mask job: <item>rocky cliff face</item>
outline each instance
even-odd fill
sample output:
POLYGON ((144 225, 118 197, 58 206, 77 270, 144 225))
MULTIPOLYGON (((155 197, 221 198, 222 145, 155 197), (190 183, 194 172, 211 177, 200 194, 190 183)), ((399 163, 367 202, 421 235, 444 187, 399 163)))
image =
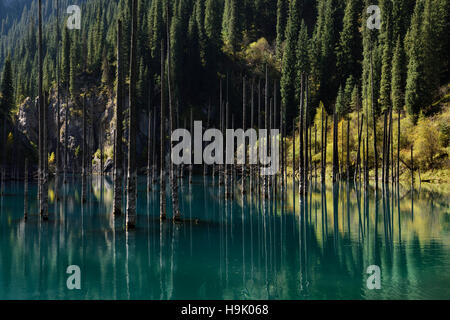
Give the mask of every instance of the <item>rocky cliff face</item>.
MULTIPOLYGON (((81 148, 83 139, 82 122, 83 98, 73 100, 69 98, 67 104, 67 98, 63 91, 60 95, 60 117, 61 125, 59 134, 57 128, 57 94, 56 90, 52 90, 47 108, 49 153, 56 152, 56 145, 59 136, 61 157, 64 149, 64 140, 67 132, 68 140, 69 163, 72 164, 72 169, 77 168, 81 162, 81 148), (66 110, 68 106, 68 120, 67 129, 65 125, 66 110)), ((88 142, 88 146, 94 160, 94 154, 101 146, 102 140, 105 156, 105 164, 112 157, 113 143, 113 133, 115 129, 114 121, 115 95, 110 92, 91 89, 85 100, 88 120, 87 126, 88 142)), ((38 143, 38 116, 37 101, 34 101, 30 98, 26 98, 19 108, 15 121, 17 130, 30 142, 36 146, 38 143)), ((145 149, 147 144, 148 118, 146 111, 142 109, 138 117, 139 121, 138 125, 137 148, 138 154, 142 154, 145 149)), ((125 99, 124 118, 126 124, 128 105, 128 99, 125 99)), ((124 136, 126 139, 128 130, 124 129, 124 136)), ((126 144, 123 145, 124 152, 126 152, 126 144)))

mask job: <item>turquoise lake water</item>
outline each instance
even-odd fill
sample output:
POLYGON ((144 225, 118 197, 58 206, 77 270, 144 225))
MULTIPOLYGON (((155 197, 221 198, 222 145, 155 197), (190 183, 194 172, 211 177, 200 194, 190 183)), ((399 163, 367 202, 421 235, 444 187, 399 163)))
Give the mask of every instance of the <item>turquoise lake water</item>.
POLYGON ((377 202, 373 190, 365 193, 343 183, 333 189, 313 183, 309 194, 300 208, 300 199, 291 184, 281 197, 280 190, 268 200, 261 199, 256 190, 242 197, 236 188, 234 200, 224 200, 222 187, 217 186, 217 180, 194 177, 193 184, 184 183, 180 191, 180 207, 184 218, 193 221, 177 225, 159 222, 159 190, 147 195, 144 177, 138 184, 138 221, 136 230, 128 232, 124 229, 125 217, 111 217, 113 195, 111 177, 94 177, 89 184, 88 203, 81 205, 81 183, 73 179, 55 190, 54 183, 50 185, 50 221, 42 222, 37 214, 37 186, 30 183, 29 217, 26 223, 23 218, 23 182, 7 182, 5 194, 0 200, 0 299, 450 299, 450 206, 448 186, 423 187, 411 193, 409 187, 391 190, 384 198, 380 189, 377 202), (81 272, 81 290, 69 290, 66 285, 68 275, 65 270, 71 265, 79 265, 81 272), (381 290, 370 290, 367 286, 367 267, 378 265, 381 271, 381 290))

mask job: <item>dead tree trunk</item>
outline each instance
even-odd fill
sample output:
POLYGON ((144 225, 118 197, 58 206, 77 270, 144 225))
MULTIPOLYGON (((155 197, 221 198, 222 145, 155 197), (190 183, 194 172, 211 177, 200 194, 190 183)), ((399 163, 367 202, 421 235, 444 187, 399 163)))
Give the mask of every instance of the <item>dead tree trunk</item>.
POLYGON ((122 214, 122 193, 123 173, 122 138, 123 105, 123 66, 122 43, 122 24, 121 20, 118 20, 117 35, 117 73, 116 96, 115 119, 115 143, 114 164, 114 191, 113 210, 113 214, 117 216, 122 214))
POLYGON ((132 0, 132 30, 131 37, 130 60, 130 74, 129 97, 129 128, 128 151, 127 198, 127 214, 126 221, 127 229, 134 229, 136 225, 136 199, 137 195, 136 184, 137 178, 136 155, 136 139, 137 129, 136 100, 136 92, 137 74, 136 61, 137 47, 136 49, 137 41, 137 0, 132 0))
POLYGON ((28 216, 28 158, 25 159, 24 176, 24 219, 27 220, 28 216))
POLYGON ((304 95, 303 97, 304 91, 304 75, 302 72, 301 77, 300 90, 299 113, 299 194, 301 198, 305 192, 305 181, 304 183, 305 175, 305 169, 304 164, 305 166, 304 153, 304 140, 303 136, 304 130, 304 95))
MULTIPOLYGON (((173 107, 172 103, 171 82, 171 66, 170 62, 171 58, 171 47, 169 33, 169 24, 168 7, 167 9, 167 23, 166 27, 167 33, 167 55, 168 59, 167 68, 168 95, 169 101, 169 132, 173 133, 174 120, 173 107)), ((174 172, 175 170, 173 161, 170 161, 170 177, 172 198, 173 220, 176 221, 181 221, 181 214, 179 209, 178 192, 178 182, 174 172)), ((170 150, 172 150, 172 142, 170 139, 170 150)), ((192 109, 191 111, 191 124, 192 122, 192 109)), ((191 170, 191 178, 192 176, 192 168, 191 170)), ((192 183, 192 181, 189 182, 192 183)))
POLYGON ((39 42, 38 52, 39 66, 38 84, 39 96, 39 138, 40 142, 39 147, 40 181, 40 214, 43 220, 48 220, 48 195, 47 172, 47 148, 46 122, 45 101, 43 93, 43 49, 42 26, 42 0, 39 0, 38 6, 39 26, 38 34, 39 42))
MULTIPOLYGON (((360 124, 360 129, 358 129, 358 142, 357 155, 356 164, 356 168, 354 176, 354 180, 356 183, 357 178, 358 168, 360 167, 361 159, 360 155, 361 149, 361 142, 362 134, 364 119, 364 115, 363 113, 360 124)), ((363 154, 364 156, 364 153, 363 154)))
POLYGON ((371 88, 371 100, 372 108, 373 128, 373 132, 374 138, 373 136, 374 155, 374 159, 375 179, 375 190, 378 190, 378 157, 377 144, 376 123, 376 117, 374 101, 374 93, 373 72, 372 51, 371 50, 370 61, 370 66, 371 88))
MULTIPOLYGON (((57 121, 56 148, 56 176, 58 177, 60 173, 61 169, 60 158, 60 133, 61 129, 60 114, 60 49, 59 51, 60 44, 59 21, 59 0, 56 0, 56 40, 57 44, 56 49, 56 61, 57 91, 57 116, 56 123, 57 121)), ((55 189, 56 189, 58 193, 58 185, 55 189)))
POLYGON ((164 66, 165 61, 164 52, 164 39, 161 42, 161 104, 161 109, 160 114, 161 118, 160 129, 160 140, 161 138, 160 147, 160 220, 165 221, 167 216, 166 213, 166 185, 165 180, 166 176, 165 167, 165 142, 166 138, 165 119, 165 92, 164 83, 165 85, 164 75, 165 71, 164 66))
MULTIPOLYGON (((246 194, 246 182, 247 154, 247 150, 245 141, 244 137, 243 152, 244 162, 242 166, 242 194, 246 194)), ((246 129, 246 80, 244 75, 243 80, 243 130, 245 133, 246 129)))
MULTIPOLYGON (((254 127, 254 78, 252 79, 251 90, 251 128, 253 131, 254 127)), ((253 192, 254 184, 253 186, 254 180, 254 165, 252 162, 250 165, 250 192, 253 192)), ((255 152, 254 147, 252 144, 251 147, 250 151, 252 155, 251 157, 253 160, 253 156, 255 152)))
MULTIPOLYGON (((346 167, 347 175, 347 183, 349 182, 350 176, 350 142, 349 138, 350 134, 350 119, 347 119, 347 154, 346 161, 347 169, 346 167)), ((356 173, 356 170, 355 171, 356 173)))
POLYGON ((87 93, 85 91, 83 98, 83 107, 82 105, 83 113, 82 125, 83 127, 83 135, 82 156, 82 191, 81 193, 82 203, 86 203, 86 181, 87 149, 87 144, 86 123, 86 95, 87 93))
POLYGON ((332 179, 333 185, 337 180, 339 164, 338 142, 338 118, 336 110, 336 107, 334 107, 333 118, 333 169, 332 167, 333 173, 332 179))
POLYGON ((306 73, 304 76, 304 115, 301 116, 304 118, 304 134, 302 131, 302 136, 304 140, 304 145, 303 150, 300 150, 300 152, 304 152, 304 176, 303 178, 305 196, 308 190, 308 178, 309 166, 308 143, 308 133, 309 119, 308 112, 309 114, 308 95, 308 76, 306 73))
POLYGON ((400 169, 399 171, 400 163, 400 141, 401 133, 400 128, 401 120, 400 122, 401 111, 399 107, 398 110, 398 126, 397 135, 398 133, 397 142, 397 173, 396 177, 397 179, 397 183, 399 183, 400 179, 400 169))
MULTIPOLYGON (((269 109, 268 82, 268 67, 266 63, 265 70, 265 104, 264 127, 267 131, 264 147, 265 149, 264 154, 268 156, 268 150, 269 130, 269 124, 268 117, 269 109)), ((266 175, 263 177, 264 181, 263 187, 264 193, 264 197, 268 199, 268 176, 266 175)))

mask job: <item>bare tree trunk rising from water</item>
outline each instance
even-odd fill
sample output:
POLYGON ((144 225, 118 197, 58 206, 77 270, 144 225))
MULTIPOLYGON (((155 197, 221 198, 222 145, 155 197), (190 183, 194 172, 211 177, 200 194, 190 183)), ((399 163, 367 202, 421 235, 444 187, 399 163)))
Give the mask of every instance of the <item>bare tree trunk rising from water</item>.
POLYGON ((137 195, 136 184, 137 175, 136 158, 136 133, 137 129, 136 100, 136 90, 137 74, 136 61, 137 47, 136 49, 137 41, 137 4, 138 0, 132 0, 132 29, 131 38, 130 61, 130 75, 129 98, 129 128, 128 151, 128 168, 127 191, 127 217, 126 219, 127 229, 134 229, 136 225, 136 199, 137 195))
POLYGON ((122 132, 123 110, 123 69, 122 40, 122 24, 121 20, 118 20, 117 35, 117 70, 116 99, 115 122, 115 144, 114 167, 114 190, 113 213, 116 216, 122 214, 122 194, 123 172, 122 145, 122 132))

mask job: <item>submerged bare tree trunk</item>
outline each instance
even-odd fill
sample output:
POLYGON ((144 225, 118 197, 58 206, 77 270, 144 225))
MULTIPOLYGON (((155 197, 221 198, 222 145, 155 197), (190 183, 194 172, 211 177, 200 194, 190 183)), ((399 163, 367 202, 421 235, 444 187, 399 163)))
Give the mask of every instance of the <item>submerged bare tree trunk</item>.
POLYGON ((386 154, 387 146, 387 117, 388 115, 386 110, 384 113, 383 138, 382 153, 382 178, 383 188, 386 181, 386 162, 387 158, 386 154))
POLYGON ((39 155, 40 173, 40 214, 43 220, 48 220, 48 195, 47 170, 47 150, 46 146, 47 142, 46 127, 46 121, 45 102, 43 94, 43 50, 42 27, 42 1, 39 0, 38 10, 39 22, 39 29, 38 33, 39 43, 38 53, 39 61, 39 74, 38 78, 39 102, 39 138, 40 142, 39 149, 40 157, 39 155))
MULTIPOLYGON (((250 118, 251 124, 251 129, 255 129, 254 126, 254 84, 255 80, 253 77, 251 87, 251 120, 250 118)), ((250 164, 250 192, 252 192, 254 187, 254 164, 250 164)), ((252 144, 250 151, 252 154, 253 156, 255 152, 254 147, 252 144)))
MULTIPOLYGON (((266 63, 265 70, 265 111, 264 122, 265 120, 264 128, 268 131, 269 131, 269 127, 268 116, 269 111, 268 90, 268 67, 266 63)), ((268 192, 269 194, 268 185, 268 176, 266 175, 263 177, 264 181, 263 187, 264 193, 264 197, 268 199, 268 192)), ((269 144, 268 145, 269 136, 269 132, 267 132, 265 142, 263 147, 265 148, 265 152, 263 152, 267 155, 268 154, 268 150, 269 144)))
POLYGON ((390 108, 388 112, 389 120, 389 124, 387 127, 387 136, 386 155, 385 174, 385 183, 389 183, 390 167, 390 150, 391 138, 392 118, 392 113, 390 108))
POLYGON ((338 142, 338 118, 336 110, 336 107, 334 107, 333 118, 333 167, 333 171, 332 182, 335 183, 337 179, 339 167, 339 163, 338 142))
MULTIPOLYGON (((224 165, 224 182, 225 186, 224 190, 225 194, 225 198, 229 198, 230 197, 229 184, 229 178, 228 165, 226 160, 225 158, 224 165)), ((228 129, 229 125, 228 121, 229 117, 229 105, 227 100, 225 110, 225 130, 228 129)), ((228 158, 228 153, 227 156, 228 158)))
POLYGON ((304 128, 304 134, 302 133, 304 141, 303 143, 304 161, 304 175, 303 179, 305 196, 308 190, 308 175, 309 169, 310 163, 309 165, 308 144, 308 136, 309 116, 308 118, 309 110, 308 100, 309 86, 309 78, 306 73, 304 76, 304 113, 303 117, 304 123, 303 130, 304 128))
POLYGON ((64 122, 65 120, 64 140, 64 145, 63 174, 63 183, 66 184, 67 182, 67 174, 68 154, 68 147, 67 149, 68 141, 68 133, 69 135, 68 126, 69 106, 68 98, 69 92, 68 86, 66 83, 66 102, 65 117, 64 122))
POLYGON ((137 129, 136 100, 136 92, 137 74, 136 61, 137 47, 136 49, 137 41, 137 4, 138 0, 132 0, 132 29, 131 38, 130 61, 130 74, 129 97, 129 128, 128 151, 128 168, 127 191, 127 216, 126 220, 128 229, 134 229, 136 225, 136 199, 137 195, 136 184, 137 175, 136 158, 136 133, 137 129))
MULTIPOLYGON (((361 149, 361 145, 362 133, 364 121, 364 113, 361 118, 360 127, 359 129, 358 127, 358 143, 357 152, 356 167, 354 177, 354 179, 355 183, 357 179, 358 169, 360 167, 361 163, 361 159, 360 155, 361 149)), ((364 153, 363 154, 364 156, 364 153)))
POLYGON ((148 126, 147 147, 147 192, 153 191, 152 190, 152 140, 151 136, 152 132, 152 112, 150 109, 150 105, 149 103, 148 118, 148 126))
POLYGON ((28 158, 25 158, 24 177, 24 219, 27 220, 28 216, 28 158))
POLYGON ((122 40, 122 24, 121 20, 118 20, 117 35, 117 76, 116 93, 115 128, 116 126, 115 135, 114 174, 114 189, 113 212, 115 216, 122 214, 122 194, 123 172, 122 145, 122 132, 123 110, 123 71, 122 40))
MULTIPOLYGON (((194 130, 193 110, 191 107, 190 118, 190 129, 192 133, 194 130)), ((193 167, 193 164, 191 163, 189 167, 189 184, 192 184, 193 180, 192 182, 193 167)), ((190 153, 191 151, 191 156, 193 152, 192 148, 191 147, 190 153)), ((170 77, 170 75, 167 76, 170 77)), ((170 96, 169 99, 170 101, 170 96)), ((170 60, 169 58, 168 60, 170 60)), ((170 92, 169 93, 170 95, 170 92)))
POLYGON ((321 179, 322 183, 325 183, 325 165, 326 167, 325 160, 325 152, 326 148, 325 133, 326 128, 324 128, 324 112, 325 114, 324 108, 322 108, 321 123, 321 179))
MULTIPOLYGON (((57 10, 56 19, 56 40, 57 44, 56 49, 56 62, 57 68, 56 66, 57 86, 57 116, 56 123, 57 121, 56 148, 56 176, 58 177, 60 173, 61 169, 60 158, 60 133, 61 129, 60 114, 60 56, 59 51, 60 44, 59 21, 59 0, 56 0, 56 12, 57 10)), ((57 193, 59 190, 58 186, 57 185, 55 189, 57 193)))
POLYGON ((399 183, 400 177, 400 169, 399 171, 400 165, 399 166, 400 160, 400 139, 401 135, 400 126, 401 121, 400 120, 401 111, 399 107, 398 112, 398 126, 397 135, 398 133, 397 142, 397 173, 396 177, 397 179, 397 183, 399 183))
POLYGON ((378 156, 377 145, 376 124, 376 116, 374 102, 374 94, 373 73, 372 50, 371 52, 370 59, 370 66, 371 88, 371 102, 372 108, 373 128, 373 132, 374 138, 373 136, 374 155, 374 159, 375 179, 375 190, 378 190, 378 156))
POLYGON ((100 129, 100 176, 103 176, 104 168, 104 140, 103 135, 104 137, 104 131, 103 124, 101 124, 100 129))
POLYGON ((82 120, 83 134, 82 156, 82 191, 81 193, 82 203, 86 203, 86 183, 87 167, 86 169, 87 163, 87 144, 86 123, 86 93, 87 95, 86 91, 84 94, 83 101, 83 116, 82 120))
MULTIPOLYGON (((300 199, 304 195, 305 191, 305 169, 304 164, 305 166, 304 153, 304 139, 303 137, 305 120, 304 122, 304 75, 302 72, 301 76, 300 91, 299 116, 299 191, 300 199)), ((295 140, 295 134, 294 137, 295 140)))
POLYGON ((166 170, 165 159, 165 142, 166 138, 165 117, 165 112, 164 83, 165 85, 164 75, 165 71, 164 66, 165 60, 164 53, 164 39, 161 42, 161 97, 161 109, 160 114, 161 118, 160 129, 160 137, 161 141, 160 146, 160 220, 165 221, 167 216, 166 213, 166 175, 165 168, 166 170))
MULTIPOLYGON (((169 25, 168 8, 167 11, 167 44, 167 55, 168 59, 167 68, 168 95, 169 103, 169 132, 173 132, 174 119, 173 112, 172 98, 171 87, 171 66, 170 61, 171 53, 170 51, 171 47, 169 33, 169 25)), ((178 192, 178 182, 174 172, 175 170, 173 161, 170 161, 170 178, 172 198, 173 218, 174 221, 181 221, 181 214, 179 209, 178 192)), ((170 150, 172 150, 172 142, 170 139, 170 150)), ((192 118, 192 112, 191 115, 192 118)))
MULTIPOLYGON (((224 132, 224 124, 223 126, 224 121, 223 116, 224 112, 223 97, 222 79, 220 79, 220 83, 219 102, 219 111, 220 115, 219 116, 219 126, 221 131, 224 132)), ((219 186, 223 185, 223 175, 221 171, 222 168, 222 171, 224 167, 220 165, 218 165, 218 182, 219 186)))
MULTIPOLYGON (((247 150, 245 141, 244 139, 243 149, 244 155, 243 153, 244 159, 244 163, 242 166, 242 194, 246 194, 246 177, 247 157, 247 150)), ((246 129, 246 80, 244 75, 243 80, 243 130, 245 133, 246 129)))
MULTIPOLYGON (((293 120, 293 135, 292 154, 292 166, 293 170, 292 175, 292 181, 293 189, 295 186, 295 170, 296 166, 295 157, 295 130, 295 120, 293 120)), ((301 136, 301 132, 299 132, 299 136, 301 136)), ((301 162, 300 164, 300 168, 302 166, 301 162)))
MULTIPOLYGON (((347 178, 347 182, 349 182, 350 176, 350 143, 349 139, 350 133, 350 119, 347 119, 347 151, 346 164, 347 178)), ((356 173, 356 170, 355 171, 356 173)))

